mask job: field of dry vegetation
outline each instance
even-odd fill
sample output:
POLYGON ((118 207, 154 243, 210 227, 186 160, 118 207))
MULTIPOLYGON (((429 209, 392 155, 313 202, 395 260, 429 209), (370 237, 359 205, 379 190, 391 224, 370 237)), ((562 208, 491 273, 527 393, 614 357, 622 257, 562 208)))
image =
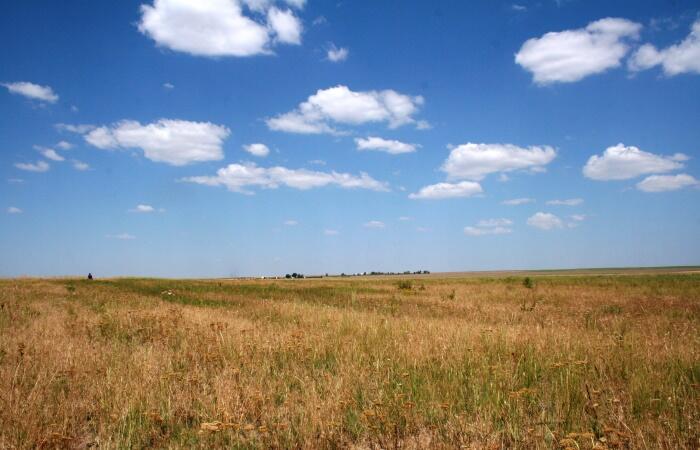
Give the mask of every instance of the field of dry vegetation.
POLYGON ((121 279, 109 280, 0 280, 0 448, 190 448, 567 448, 576 449, 637 448, 700 449, 700 274, 663 274, 659 275, 536 276, 528 288, 519 277, 452 277, 376 278, 258 281, 121 279))

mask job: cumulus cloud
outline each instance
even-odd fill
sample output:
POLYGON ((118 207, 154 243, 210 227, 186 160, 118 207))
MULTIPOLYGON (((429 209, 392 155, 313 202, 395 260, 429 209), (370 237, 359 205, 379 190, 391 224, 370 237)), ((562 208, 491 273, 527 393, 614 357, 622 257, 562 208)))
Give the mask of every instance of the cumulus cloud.
POLYGON ((534 227, 544 230, 550 230, 558 228, 562 228, 564 226, 562 220, 554 214, 541 212, 537 212, 532 216, 527 219, 527 224, 534 227))
POLYGON ((388 191, 387 183, 377 181, 362 171, 359 176, 344 173, 315 171, 304 169, 290 169, 278 166, 265 168, 252 164, 231 164, 218 170, 215 176, 198 176, 184 178, 182 181, 213 186, 224 186, 231 191, 242 193, 251 193, 250 188, 258 187, 265 189, 275 189, 281 186, 285 186, 296 189, 304 190, 332 185, 347 189, 365 189, 377 191, 388 191))
POLYGON ((584 221, 586 219, 586 215, 580 214, 573 214, 575 215, 571 215, 570 217, 573 221, 578 222, 584 221))
POLYGON ((664 192, 677 190, 689 187, 698 186, 699 184, 698 180, 687 174, 680 174, 676 175, 653 175, 648 177, 636 184, 636 187, 640 190, 646 192, 664 192))
POLYGON ((242 146, 244 150, 254 156, 261 157, 266 157, 270 152, 269 148, 265 144, 259 143, 255 143, 251 144, 242 146))
POLYGON ((471 181, 463 181, 458 183, 450 183, 444 182, 426 186, 420 189, 417 193, 413 193, 409 195, 409 199, 426 199, 431 200, 453 198, 470 197, 482 193, 483 189, 479 183, 471 181))
POLYGON ((168 90, 171 90, 175 88, 174 84, 173 84, 169 82, 165 82, 162 87, 168 90))
POLYGON ((600 73, 612 68, 620 66, 622 58, 629 52, 629 41, 637 39, 641 28, 640 24, 621 18, 605 18, 590 23, 584 28, 547 33, 540 37, 527 40, 515 56, 515 62, 533 74, 534 82, 541 85, 559 82, 576 82, 587 76, 600 73))
MULTIPOLYGON (((213 57, 224 56, 244 57, 260 54, 271 54, 271 41, 298 45, 301 41, 302 24, 290 10, 281 10, 275 7, 271 1, 249 0, 245 1, 246 6, 257 13, 266 12, 267 23, 263 24, 244 14, 238 0, 199 0, 195 2, 179 0, 155 0, 152 6, 147 4, 141 6, 141 18, 138 24, 139 31, 154 40, 158 45, 194 55, 213 57)), ((287 1, 287 3, 300 9, 305 3, 301 1, 287 1)))
POLYGON ((369 137, 365 138, 356 138, 355 141, 358 150, 369 150, 382 151, 391 154, 395 154, 410 153, 415 151, 418 146, 419 145, 406 143, 396 140, 389 140, 378 137, 369 137))
POLYGON ((230 132, 228 128, 207 122, 194 122, 179 120, 162 119, 154 123, 143 125, 136 121, 130 120, 121 121, 109 126, 104 126, 93 129, 83 136, 89 144, 101 149, 138 148, 142 149, 146 158, 156 162, 162 162, 176 166, 181 166, 197 162, 220 160, 224 157, 222 146, 225 139, 229 136, 230 132))
POLYGON ((62 150, 70 150, 73 146, 72 144, 66 141, 62 140, 56 144, 56 148, 57 147, 62 150))
POLYGON ((9 214, 21 214, 23 211, 21 209, 14 206, 11 206, 7 208, 6 212, 9 214))
POLYGON ((385 224, 383 222, 375 220, 371 220, 371 221, 364 223, 363 226, 367 228, 373 228, 378 229, 385 228, 385 224))
POLYGON ((294 226, 298 225, 298 221, 294 220, 286 220, 282 223, 286 226, 294 226))
POLYGON ((549 164, 556 156, 556 152, 551 146, 533 146, 524 148, 511 144, 499 144, 467 143, 452 149, 448 158, 444 163, 441 169, 448 174, 449 179, 466 179, 479 181, 489 174, 501 172, 501 173, 527 169, 533 171, 543 171, 545 165, 549 164))
POLYGON ((514 206, 535 202, 535 200, 530 198, 517 198, 515 199, 511 199, 502 201, 501 204, 505 205, 514 206))
POLYGON ((295 110, 267 119, 266 124, 271 130, 305 134, 319 134, 323 133, 338 134, 342 132, 333 128, 334 124, 357 125, 368 123, 387 122, 390 128, 396 128, 400 126, 416 122, 413 116, 424 102, 423 98, 419 96, 413 97, 399 93, 393 90, 373 91, 352 91, 347 86, 339 85, 334 87, 319 90, 298 106, 295 110))
POLYGON ((49 164, 44 161, 39 161, 36 163, 14 163, 15 167, 22 170, 33 172, 44 172, 48 171, 50 167, 49 164))
POLYGON ((50 103, 54 103, 59 100, 59 95, 55 94, 51 87, 38 85, 30 82, 23 81, 19 82, 0 83, 3 86, 7 88, 10 93, 24 96, 28 98, 50 103))
POLYGON ((686 155, 679 153, 669 156, 659 155, 643 151, 633 146, 626 146, 621 143, 615 146, 608 147, 602 155, 594 155, 590 157, 583 169, 584 176, 596 180, 624 180, 634 178, 642 175, 656 173, 663 173, 683 168, 682 162, 688 159, 686 155))
POLYGON ((303 28, 300 20, 295 16, 291 10, 283 10, 273 7, 268 10, 268 24, 275 36, 276 41, 288 44, 301 44, 301 36, 303 28))
POLYGON ((668 76, 672 76, 684 73, 695 73, 700 74, 700 18, 692 26, 690 34, 681 42, 660 50, 650 44, 646 44, 640 47, 628 61, 628 68, 633 71, 640 71, 648 69, 658 65, 662 66, 664 73, 668 76))
POLYGON ((582 204, 584 200, 580 198, 572 198, 574 199, 558 200, 551 200, 546 202, 547 205, 568 206, 576 206, 582 204))
POLYGON ((34 148, 36 150, 46 158, 55 161, 60 162, 65 160, 65 158, 58 154, 54 149, 46 147, 35 145, 34 148))
POLYGON ((335 44, 331 44, 327 51, 327 59, 332 62, 340 62, 346 60, 349 55, 349 50, 346 48, 341 47, 341 48, 336 47, 335 44))

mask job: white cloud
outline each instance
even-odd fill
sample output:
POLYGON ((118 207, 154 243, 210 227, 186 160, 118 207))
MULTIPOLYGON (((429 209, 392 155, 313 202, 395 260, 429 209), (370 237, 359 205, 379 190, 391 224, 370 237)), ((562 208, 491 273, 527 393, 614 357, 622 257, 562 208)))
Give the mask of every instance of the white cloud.
POLYGON ((269 53, 270 30, 264 25, 244 15, 237 0, 199 0, 195 2, 180 0, 155 0, 153 5, 141 5, 142 15, 138 25, 139 31, 153 39, 158 45, 194 55, 214 57, 221 56, 233 56, 242 57, 269 53))
POLYGON ((293 44, 297 45, 301 44, 301 36, 303 29, 301 22, 293 13, 291 10, 283 10, 273 7, 268 10, 267 18, 270 29, 274 33, 276 41, 288 44, 293 44))
POLYGON ((327 59, 332 62, 338 62, 345 61, 349 55, 349 50, 346 48, 341 47, 341 48, 336 47, 335 44, 331 44, 329 49, 327 51, 327 59))
POLYGON ((418 120, 416 123, 416 129, 419 130, 427 130, 432 129, 432 126, 428 121, 424 120, 418 120))
POLYGON ((511 144, 499 144, 467 143, 452 149, 448 158, 444 163, 441 169, 448 174, 449 179, 467 179, 479 181, 489 174, 494 173, 528 169, 532 171, 543 171, 545 165, 549 164, 556 156, 556 152, 551 146, 532 146, 524 148, 511 144))
POLYGON ((106 237, 110 239, 127 240, 132 240, 136 239, 136 237, 128 233, 119 233, 121 234, 111 235, 107 235, 106 237))
POLYGON ((326 165, 326 161, 318 159, 314 159, 316 160, 310 160, 309 159, 308 164, 324 166, 326 165))
POLYGON ((75 170, 82 171, 86 171, 90 169, 90 165, 86 163, 78 160, 73 160, 73 166, 75 170))
POLYGON ((622 18, 605 18, 591 23, 584 28, 547 33, 539 38, 532 38, 525 42, 515 56, 515 62, 532 73, 535 83, 542 85, 559 82, 575 82, 587 76, 600 73, 612 68, 620 66, 621 60, 627 53, 629 49, 628 41, 636 39, 641 28, 640 24, 622 18))
POLYGON ((672 76, 684 73, 696 73, 700 74, 700 18, 692 26, 690 34, 682 41, 678 44, 672 45, 661 50, 650 44, 646 44, 640 47, 628 61, 628 66, 631 71, 639 71, 648 69, 658 65, 662 65, 665 75, 672 76))
POLYGON ((24 180, 19 178, 10 178, 6 180, 9 182, 7 183, 19 184, 24 182, 24 180))
POLYGON ((129 212, 140 213, 151 213, 156 211, 156 210, 153 206, 145 204, 139 204, 134 208, 129 210, 129 212))
POLYGON ((659 155, 643 151, 633 146, 626 146, 621 143, 615 146, 608 147, 602 155, 594 155, 590 157, 583 169, 583 174, 590 179, 599 180, 624 180, 634 178, 641 175, 655 173, 663 173, 683 168, 682 161, 689 159, 686 155, 679 153, 672 156, 659 155))
POLYGON ((400 221, 408 221, 412 220, 411 217, 405 216, 401 216, 397 219, 400 221))
POLYGON ((286 226, 294 226, 298 225, 298 221, 294 220, 286 220, 282 223, 286 226))
POLYGON ((544 230, 550 230, 563 227, 563 223, 560 218, 553 214, 541 212, 537 212, 537 213, 527 219, 527 224, 534 227, 544 230))
POLYGON ((22 170, 33 172, 44 172, 48 171, 50 167, 49 164, 44 161, 39 161, 36 163, 14 163, 15 167, 22 170))
POLYGON ((568 206, 576 206, 582 204, 584 200, 580 198, 572 198, 574 199, 558 200, 551 200, 546 202, 547 205, 568 206))
POLYGON ((13 206, 9 206, 6 210, 8 214, 21 214, 23 211, 19 208, 13 206))
POLYGON ((512 229, 498 226, 499 227, 479 228, 470 226, 464 227, 464 233, 471 236, 495 235, 499 235, 512 233, 512 229))
POLYGON ((578 222, 584 221, 586 219, 586 215, 578 214, 573 214, 575 215, 571 215, 570 218, 575 221, 578 222))
POLYGON ((74 147, 73 146, 72 144, 64 140, 62 140, 56 144, 56 148, 57 147, 62 150, 69 150, 74 147))
POLYGON ((15 94, 22 95, 29 98, 50 103, 54 103, 59 100, 59 96, 55 94, 51 87, 38 85, 30 82, 12 82, 8 83, 0 83, 3 86, 7 88, 10 93, 15 94))
POLYGON ((404 143, 397 140, 389 140, 378 137, 368 137, 366 138, 356 138, 355 141, 358 150, 370 150, 383 151, 390 154, 398 154, 414 152, 418 146, 415 144, 404 143))
POLYGON ((260 157, 266 157, 270 152, 269 148, 265 144, 259 143, 254 143, 247 145, 243 145, 243 149, 247 152, 255 156, 260 157))
POLYGON ((329 236, 334 236, 339 234, 339 232, 338 230, 330 229, 325 229, 324 231, 324 235, 329 236))
POLYGON ((636 187, 640 190, 646 192, 664 192, 678 190, 687 187, 691 187, 700 185, 697 179, 692 176, 685 174, 680 174, 676 175, 652 175, 637 183, 636 187))
POLYGON ((94 125, 86 124, 77 124, 79 125, 60 123, 55 124, 55 128, 60 131, 65 131, 80 134, 84 134, 94 129, 95 127, 94 125))
MULTIPOLYGON (((303 27, 299 18, 289 9, 282 10, 274 6, 274 0, 242 0, 247 8, 258 16, 263 14, 266 20, 264 24, 244 14, 240 2, 236 0, 199 0, 195 2, 180 0, 155 0, 152 5, 146 4, 141 6, 141 18, 138 24, 139 31, 154 40, 158 45, 194 55, 211 57, 230 56, 243 57, 261 54, 272 54, 271 45, 275 43, 300 44, 303 27)), ((305 0, 286 0, 285 3, 297 9, 303 9, 305 0)), ((173 87, 169 82, 163 85, 168 89, 173 87)))
POLYGON ((335 124, 358 125, 368 123, 387 122, 390 128, 394 128, 411 123, 415 123, 413 116, 424 102, 421 96, 413 97, 399 93, 393 90, 375 91, 353 91, 342 84, 334 87, 319 90, 294 110, 271 118, 266 121, 269 128, 273 130, 305 134, 342 133, 331 126, 335 124))
POLYGON ((305 169, 290 169, 278 166, 267 168, 260 167, 252 164, 231 164, 218 170, 215 176, 199 176, 183 178, 183 181, 212 186, 224 186, 231 191, 242 193, 252 193, 246 188, 258 187, 266 189, 275 189, 281 186, 285 186, 296 189, 304 190, 332 185, 347 189, 367 189, 377 191, 387 191, 388 187, 386 183, 378 181, 363 172, 358 176, 345 173, 313 171, 305 169))
POLYGON ((172 83, 168 82, 167 82, 163 84, 163 87, 168 90, 171 90, 175 88, 175 87, 172 83))
POLYGON ((53 149, 46 147, 35 145, 34 148, 36 150, 46 158, 55 161, 60 162, 66 159, 60 155, 53 149))
POLYGON ((385 228, 385 224, 383 222, 375 220, 371 220, 371 221, 364 223, 363 226, 367 228, 371 228, 380 229, 385 228))
POLYGON ((522 5, 517 4, 513 4, 512 3, 511 8, 513 11, 522 12, 527 11, 527 7, 522 5))
POLYGON ((125 120, 112 125, 96 128, 86 134, 83 138, 90 144, 101 149, 134 148, 142 148, 145 157, 156 162, 162 162, 172 165, 181 166, 196 162, 220 160, 224 157, 222 146, 225 139, 229 136, 230 132, 228 128, 207 122, 193 122, 181 120, 160 119, 159 121, 145 125, 133 120, 125 120))
POLYGON ((517 198, 515 199, 511 199, 502 201, 501 204, 506 205, 513 206, 535 202, 535 200, 530 198, 517 198))
POLYGON ((444 182, 426 186, 420 189, 419 192, 410 194, 409 199, 442 199, 451 198, 470 197, 482 193, 483 189, 479 183, 471 181, 465 181, 457 183, 448 183, 444 182))
POLYGON ((481 220, 477 223, 477 227, 485 228, 504 227, 512 225, 514 223, 510 219, 502 218, 498 218, 496 219, 487 219, 481 220))

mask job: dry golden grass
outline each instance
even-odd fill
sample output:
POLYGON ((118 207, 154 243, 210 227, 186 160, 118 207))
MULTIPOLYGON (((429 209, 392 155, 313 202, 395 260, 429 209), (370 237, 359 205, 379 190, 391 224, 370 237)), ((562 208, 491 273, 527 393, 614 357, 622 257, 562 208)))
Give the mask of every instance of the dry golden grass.
POLYGON ((699 274, 619 276, 537 276, 534 290, 523 287, 522 278, 415 278, 399 287, 397 279, 340 279, 264 281, 188 281, 127 279, 99 281, 67 280, 0 280, 0 448, 141 448, 145 447, 320 448, 671 448, 696 449, 700 447, 700 280, 699 274))

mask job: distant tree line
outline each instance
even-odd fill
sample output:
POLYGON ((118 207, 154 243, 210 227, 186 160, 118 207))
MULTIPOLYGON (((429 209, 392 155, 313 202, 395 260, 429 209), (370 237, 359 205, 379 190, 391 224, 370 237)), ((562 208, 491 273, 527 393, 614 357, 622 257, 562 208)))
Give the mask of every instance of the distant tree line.
POLYGON ((340 277, 353 276, 381 276, 404 275, 411 275, 430 274, 430 271, 424 270, 413 271, 395 272, 385 272, 375 271, 352 274, 341 273, 340 277))
MULTIPOLYGON (((341 277, 364 276, 385 276, 408 275, 413 275, 430 274, 430 271, 426 270, 417 270, 419 271, 389 272, 385 272, 375 271, 350 274, 342 273, 340 275, 341 277)), ((294 273, 290 274, 286 274, 284 278, 288 279, 318 278, 322 276, 305 276, 303 273, 294 273)), ((324 277, 330 276, 327 272, 324 277)))

